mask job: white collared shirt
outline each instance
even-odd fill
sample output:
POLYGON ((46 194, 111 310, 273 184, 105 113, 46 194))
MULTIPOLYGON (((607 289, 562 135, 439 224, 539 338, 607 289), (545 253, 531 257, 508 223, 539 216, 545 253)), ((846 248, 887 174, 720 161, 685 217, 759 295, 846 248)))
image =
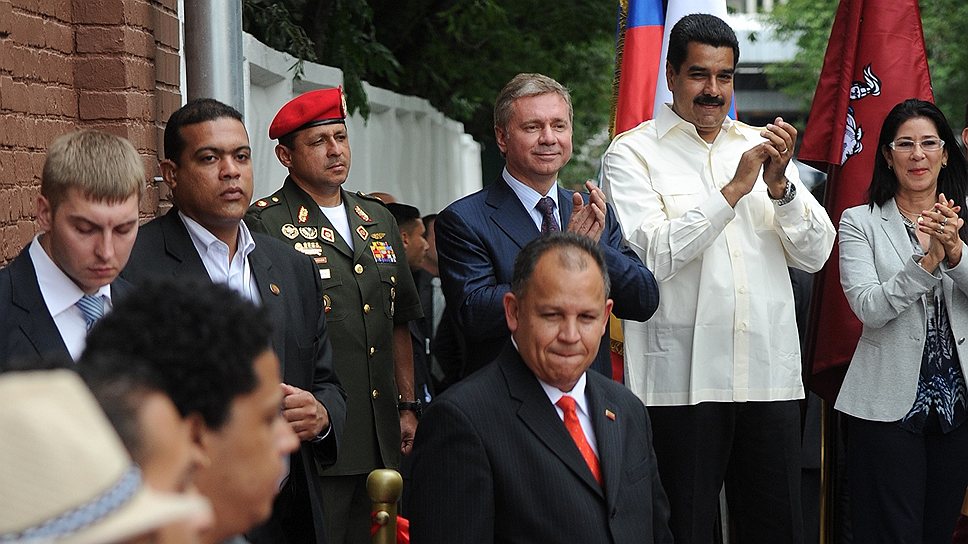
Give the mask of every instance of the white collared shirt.
POLYGON ((626 384, 648 405, 690 405, 707 401, 734 402, 803 399, 800 351, 788 265, 811 272, 819 269, 829 256, 836 233, 826 213, 801 182, 792 161, 785 173, 787 180, 797 186, 796 198, 781 207, 770 199, 761 174, 750 193, 731 208, 720 191, 732 179, 742 153, 763 141, 759 129, 727 119, 712 145, 701 139, 693 126, 664 105, 653 121, 645 122, 615 138, 603 157, 603 182, 629 244, 658 279, 661 302, 655 315, 645 323, 625 321, 626 384))
POLYGON ((248 256, 255 248, 255 243, 244 222, 239 221, 238 247, 230 262, 228 246, 201 225, 179 210, 178 215, 182 221, 212 282, 226 285, 257 305, 262 305, 257 284, 248 261, 248 256))
MULTIPOLYGON (((55 264, 40 244, 38 235, 33 240, 28 251, 33 264, 38 284, 46 306, 72 358, 76 361, 82 354, 86 344, 87 327, 82 311, 75 305, 84 294, 80 287, 55 264)), ((111 290, 109 284, 98 289, 96 294, 104 297, 104 311, 106 315, 112 309, 111 290)))
POLYGON ((554 203, 554 212, 561 231, 565 231, 566 229, 561 220, 560 206, 558 204, 558 199, 557 182, 552 185, 547 195, 543 195, 539 193, 531 187, 518 180, 511 175, 505 167, 502 174, 504 179, 518 198, 531 217, 540 232, 543 217, 542 212, 536 208, 538 201, 545 196, 550 197, 554 203))

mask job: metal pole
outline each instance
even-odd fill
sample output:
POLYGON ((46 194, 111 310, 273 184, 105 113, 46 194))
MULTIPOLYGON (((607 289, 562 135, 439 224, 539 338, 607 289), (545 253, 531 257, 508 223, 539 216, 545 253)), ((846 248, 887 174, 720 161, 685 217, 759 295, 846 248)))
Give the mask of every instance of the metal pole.
POLYGON ((378 528, 372 539, 372 544, 396 544, 397 503, 402 493, 403 481, 401 476, 397 471, 390 469, 376 469, 369 474, 366 484, 368 494, 372 502, 372 511, 373 519, 378 528))
POLYGON ((189 100, 196 98, 214 98, 244 112, 244 92, 241 0, 192 0, 185 2, 185 45, 184 52, 186 61, 187 95, 189 100))

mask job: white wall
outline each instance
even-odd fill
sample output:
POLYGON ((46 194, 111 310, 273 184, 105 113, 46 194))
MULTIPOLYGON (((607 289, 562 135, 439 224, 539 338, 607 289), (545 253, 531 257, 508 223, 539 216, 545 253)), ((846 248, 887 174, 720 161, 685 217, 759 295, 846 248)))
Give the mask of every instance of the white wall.
MULTIPOLYGON (((355 114, 346 119, 352 153, 351 170, 344 188, 354 191, 381 191, 390 193, 401 201, 417 206, 423 214, 435 213, 457 198, 480 189, 482 185, 480 144, 465 132, 462 124, 446 117, 425 99, 402 95, 364 84, 371 110, 368 121, 355 114)), ((305 62, 303 79, 294 83, 290 69, 297 59, 266 46, 248 34, 244 34, 245 76, 249 81, 245 97, 246 109, 244 113, 252 147, 255 173, 254 199, 278 190, 286 175, 286 170, 278 163, 273 150, 275 142, 268 139, 268 127, 279 108, 290 99, 309 90, 335 87, 343 82, 340 69, 305 62)))

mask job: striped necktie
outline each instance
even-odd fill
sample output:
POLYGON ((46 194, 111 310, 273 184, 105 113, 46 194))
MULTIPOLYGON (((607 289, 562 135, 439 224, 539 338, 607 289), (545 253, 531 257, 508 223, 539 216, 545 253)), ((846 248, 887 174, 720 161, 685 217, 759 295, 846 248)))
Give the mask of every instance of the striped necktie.
POLYGON ((86 328, 89 332, 94 325, 104 314, 104 299, 103 295, 88 295, 84 294, 75 304, 81 311, 85 320, 86 328))

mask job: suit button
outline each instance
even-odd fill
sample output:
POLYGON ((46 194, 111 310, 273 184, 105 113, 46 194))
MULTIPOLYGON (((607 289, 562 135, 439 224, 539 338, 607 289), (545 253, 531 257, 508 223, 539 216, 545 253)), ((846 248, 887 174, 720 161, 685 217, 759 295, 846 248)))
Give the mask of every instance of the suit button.
POLYGON ((369 350, 369 356, 372 357, 374 356, 376 349, 375 351, 375 347, 370 347, 369 350))
POLYGON ((356 264, 354 268, 355 273, 359 275, 360 274, 362 274, 364 269, 362 265, 360 264, 356 264))
POLYGON ((366 314, 370 313, 371 309, 371 306, 368 304, 364 304, 363 309, 364 314, 366 314))
POLYGON ((371 397, 374 399, 377 399, 380 395, 379 391, 377 389, 373 389, 371 393, 371 397))

